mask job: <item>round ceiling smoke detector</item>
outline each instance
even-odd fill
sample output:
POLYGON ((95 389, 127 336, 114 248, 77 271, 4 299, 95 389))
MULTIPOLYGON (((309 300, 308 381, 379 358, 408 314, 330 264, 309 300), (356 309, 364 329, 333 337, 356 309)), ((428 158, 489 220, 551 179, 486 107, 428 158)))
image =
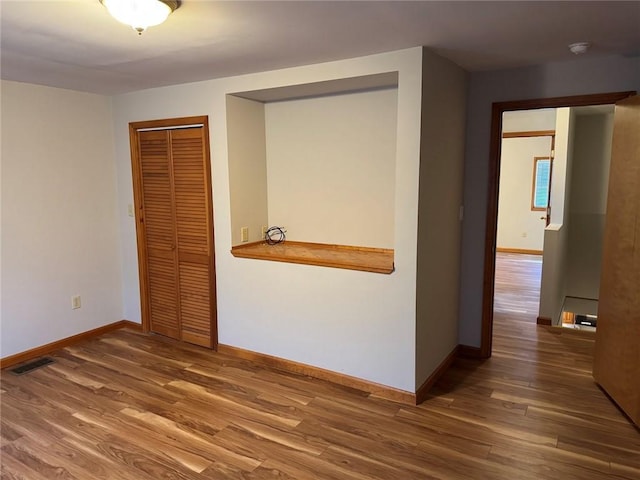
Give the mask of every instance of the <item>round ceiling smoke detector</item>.
POLYGON ((588 50, 590 46, 590 43, 586 42, 577 42, 579 43, 574 43, 569 45, 568 47, 571 52, 577 55, 585 54, 588 50))

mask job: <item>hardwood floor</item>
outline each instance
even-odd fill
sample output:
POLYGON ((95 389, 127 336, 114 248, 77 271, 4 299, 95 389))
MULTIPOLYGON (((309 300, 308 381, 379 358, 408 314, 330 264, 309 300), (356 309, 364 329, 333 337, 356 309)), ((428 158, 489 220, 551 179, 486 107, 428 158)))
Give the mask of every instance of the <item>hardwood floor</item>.
MULTIPOLYGON (((591 380, 592 340, 578 335, 554 334, 548 328, 535 326, 535 313, 512 312, 518 302, 508 301, 505 312, 496 312, 493 358, 483 362, 459 358, 421 406, 412 407, 369 396, 362 392, 321 381, 256 366, 247 361, 125 329, 58 351, 55 363, 20 377, 2 371, 1 453, 1 479, 155 480, 160 479, 491 479, 640 479, 640 434, 591 380)), ((505 278, 505 286, 517 284, 505 278)))
POLYGON ((497 252, 496 258, 494 305, 494 319, 496 323, 493 334, 500 334, 502 329, 506 324, 514 322, 536 323, 538 311, 540 294, 540 285, 542 266, 542 256, 526 254, 497 252))

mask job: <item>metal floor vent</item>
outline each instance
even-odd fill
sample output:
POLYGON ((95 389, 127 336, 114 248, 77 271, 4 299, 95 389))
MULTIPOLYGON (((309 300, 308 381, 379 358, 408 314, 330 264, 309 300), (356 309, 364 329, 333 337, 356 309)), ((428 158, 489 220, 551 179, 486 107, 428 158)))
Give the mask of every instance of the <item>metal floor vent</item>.
POLYGON ((41 367, 45 366, 49 364, 54 363, 54 359, 47 357, 43 357, 33 361, 14 368, 10 370, 13 374, 18 375, 22 375, 41 367))

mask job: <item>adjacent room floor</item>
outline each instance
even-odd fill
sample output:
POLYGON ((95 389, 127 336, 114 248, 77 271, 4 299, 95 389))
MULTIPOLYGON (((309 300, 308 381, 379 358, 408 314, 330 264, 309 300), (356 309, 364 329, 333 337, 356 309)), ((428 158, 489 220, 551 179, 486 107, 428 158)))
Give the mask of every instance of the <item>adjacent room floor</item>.
MULTIPOLYGON (((369 397, 363 392, 300 376, 257 367, 249 362, 125 329, 68 348, 54 355, 56 362, 20 377, 2 372, 1 452, 2 478, 147 480, 170 479, 532 479, 640 479, 640 434, 594 383, 591 376, 593 339, 570 331, 559 334, 535 324, 536 311, 530 311, 530 302, 513 302, 497 290, 496 307, 492 358, 486 361, 458 360, 421 406, 409 406, 369 397)), ((512 286, 518 281, 515 277, 501 280, 512 286)))
MULTIPOLYGON (((509 321, 531 323, 536 323, 539 307, 541 274, 542 270, 542 256, 538 255, 498 252, 496 256, 494 306, 494 316, 509 321)), ((501 323, 496 323, 493 330, 499 330, 501 323)))

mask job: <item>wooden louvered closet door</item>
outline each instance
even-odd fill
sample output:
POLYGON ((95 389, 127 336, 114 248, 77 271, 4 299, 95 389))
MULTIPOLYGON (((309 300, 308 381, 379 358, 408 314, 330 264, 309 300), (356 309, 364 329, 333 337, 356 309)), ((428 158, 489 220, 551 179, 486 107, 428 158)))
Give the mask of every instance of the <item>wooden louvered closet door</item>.
POLYGON ((139 131, 141 124, 131 124, 137 127, 135 132, 137 149, 132 151, 137 154, 139 178, 137 182, 138 231, 139 257, 141 261, 143 324, 152 332, 211 348, 216 345, 215 302, 215 275, 213 253, 213 230, 209 163, 206 125, 186 128, 139 131))

